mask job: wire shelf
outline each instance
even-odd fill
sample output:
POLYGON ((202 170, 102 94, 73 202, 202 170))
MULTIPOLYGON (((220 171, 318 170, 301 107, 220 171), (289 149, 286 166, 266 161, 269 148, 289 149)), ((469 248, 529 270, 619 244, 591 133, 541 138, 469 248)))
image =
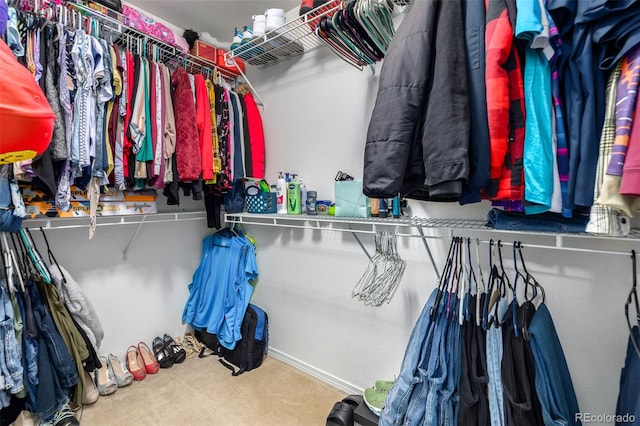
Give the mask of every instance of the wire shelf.
POLYGON ((340 0, 332 0, 271 31, 266 32, 264 36, 256 37, 227 53, 229 58, 240 58, 252 65, 263 68, 273 65, 281 61, 308 53, 324 45, 313 31, 323 17, 330 16, 340 8, 340 0))
MULTIPOLYGON (((563 233, 505 230, 495 229, 487 225, 485 220, 441 218, 402 217, 398 218, 360 218, 325 216, 239 213, 235 214, 225 214, 225 220, 229 223, 290 228, 372 234, 393 227, 397 236, 427 239, 446 239, 458 236, 480 235, 491 233, 491 238, 501 235, 510 235, 517 239, 527 236, 542 236, 543 242, 525 245, 526 247, 606 254, 629 254, 630 247, 637 247, 640 242, 640 229, 634 229, 626 236, 613 236, 582 233, 563 233), (425 228, 432 231, 427 236, 424 232, 425 228), (614 244, 605 244, 605 241, 614 244), (591 243, 596 241, 600 244, 591 243)), ((488 243, 489 240, 480 242, 488 243)))

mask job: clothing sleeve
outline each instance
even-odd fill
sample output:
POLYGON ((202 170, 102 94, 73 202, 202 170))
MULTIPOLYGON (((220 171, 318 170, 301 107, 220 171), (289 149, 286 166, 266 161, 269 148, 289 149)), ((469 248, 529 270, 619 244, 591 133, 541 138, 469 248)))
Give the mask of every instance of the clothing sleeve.
POLYGON ((250 138, 251 156, 253 177, 260 179, 264 178, 265 168, 265 142, 262 118, 253 96, 251 93, 247 93, 244 97, 246 108, 245 113, 247 117, 250 138))
POLYGON ((505 65, 511 52, 512 42, 512 31, 507 12, 503 0, 486 0, 487 10, 486 41, 486 79, 487 109, 491 151, 491 160, 490 175, 491 179, 500 179, 503 164, 508 150, 510 101, 509 92, 509 78, 505 65))
POLYGON ((202 75, 195 75, 196 97, 196 117, 199 134, 199 141, 201 156, 201 160, 202 178, 206 180, 213 179, 213 147, 211 135, 212 133, 211 112, 207 88, 204 79, 202 75))

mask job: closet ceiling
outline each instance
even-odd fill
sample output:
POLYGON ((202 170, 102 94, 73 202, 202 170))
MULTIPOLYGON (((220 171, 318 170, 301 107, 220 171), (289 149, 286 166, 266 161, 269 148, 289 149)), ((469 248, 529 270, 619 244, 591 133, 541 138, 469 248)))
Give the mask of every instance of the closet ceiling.
POLYGON ((281 8, 287 11, 300 6, 300 0, 167 0, 130 0, 126 2, 183 29, 192 29, 198 32, 207 32, 220 41, 231 42, 234 34, 234 27, 240 28, 246 25, 252 25, 252 15, 263 14, 267 8, 281 8))

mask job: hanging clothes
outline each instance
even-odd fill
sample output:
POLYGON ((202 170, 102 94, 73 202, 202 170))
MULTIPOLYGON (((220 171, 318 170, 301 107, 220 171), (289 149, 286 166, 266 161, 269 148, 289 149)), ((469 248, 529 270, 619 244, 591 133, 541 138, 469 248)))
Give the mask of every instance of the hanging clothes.
POLYGON ((199 137, 196 118, 196 111, 194 101, 194 97, 189 80, 189 76, 182 68, 178 68, 173 74, 172 79, 172 83, 174 87, 174 99, 176 130, 176 158, 179 181, 193 181, 199 178, 201 170, 201 157, 199 147, 199 137))
POLYGON ((462 191, 462 183, 468 176, 469 117, 466 60, 464 52, 462 4, 459 0, 427 0, 413 2, 410 12, 403 19, 389 47, 382 68, 378 93, 367 132, 364 159, 364 195, 375 198, 392 198, 397 195, 423 200, 457 201, 462 191))
POLYGON ((203 249, 200 263, 193 276, 193 280, 189 285, 189 295, 183 311, 182 321, 197 330, 205 329, 210 333, 216 334, 221 345, 232 350, 237 342, 241 338, 240 329, 246 308, 253 293, 251 282, 257 279, 258 275, 254 245, 246 238, 226 228, 206 237, 203 241, 203 249))
POLYGON ((249 176, 262 180, 265 176, 265 142, 262 118, 259 110, 252 93, 246 93, 243 97, 245 116, 248 129, 247 134, 250 141, 250 147, 251 159, 246 163, 250 164, 250 171, 249 176))

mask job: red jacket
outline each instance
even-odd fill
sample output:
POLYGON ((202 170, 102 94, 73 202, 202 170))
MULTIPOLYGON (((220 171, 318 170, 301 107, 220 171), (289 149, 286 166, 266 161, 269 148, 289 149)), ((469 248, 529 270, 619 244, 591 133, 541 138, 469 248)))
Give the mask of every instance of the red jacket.
POLYGON ((251 93, 244 94, 245 109, 245 113, 248 123, 251 151, 252 177, 260 179, 264 178, 265 168, 265 146, 263 125, 260 113, 256 103, 251 93))
POLYGON ((174 104, 176 128, 176 164, 180 181, 192 181, 196 180, 200 177, 201 167, 201 158, 199 142, 199 136, 196 118, 196 111, 194 101, 194 96, 191 87, 189 76, 184 69, 179 68, 172 74, 172 83, 174 87, 174 104))
POLYGON ((201 156, 201 162, 202 178, 206 180, 214 179, 213 166, 213 144, 212 133, 211 110, 206 84, 203 76, 198 74, 194 76, 194 80, 196 91, 196 115, 197 125, 199 132, 199 144, 201 156))
POLYGON ((522 200, 524 196, 523 154, 525 123, 524 90, 520 60, 513 42, 513 32, 505 0, 485 0, 487 10, 486 37, 486 85, 487 107, 491 153, 490 184, 484 194, 489 198, 495 200, 522 200))

